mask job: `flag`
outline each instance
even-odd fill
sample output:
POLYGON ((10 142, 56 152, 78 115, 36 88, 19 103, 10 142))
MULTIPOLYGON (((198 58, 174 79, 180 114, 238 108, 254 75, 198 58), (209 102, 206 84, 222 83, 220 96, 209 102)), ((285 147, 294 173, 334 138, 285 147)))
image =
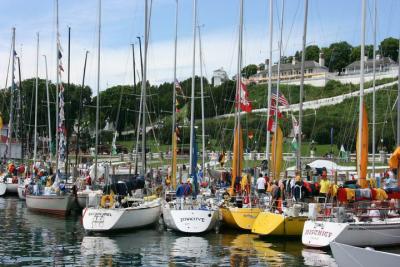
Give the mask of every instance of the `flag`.
POLYGON ((277 109, 278 111, 278 118, 282 118, 282 114, 279 109, 280 108, 276 106, 276 101, 272 99, 271 101, 270 112, 270 116, 274 116, 276 111, 277 109))
POLYGON ((291 146, 291 147, 293 151, 297 151, 298 147, 297 139, 295 137, 292 139, 291 146))
POLYGON ((64 72, 63 66, 60 64, 59 66, 60 70, 64 72))
POLYGON ((277 96, 277 92, 276 88, 272 88, 271 93, 271 100, 276 100, 278 98, 278 99, 278 103, 283 105, 287 107, 288 105, 289 107, 289 103, 285 97, 280 91, 279 93, 279 97, 278 97, 277 96))
POLYGON ((192 137, 193 139, 192 158, 191 167, 190 172, 191 170, 191 178, 193 179, 194 189, 194 195, 197 195, 198 191, 198 184, 197 179, 198 181, 197 170, 197 145, 195 137, 196 137, 195 128, 193 127, 192 137))
POLYGON ((184 97, 185 99, 186 97, 183 92, 183 90, 178 80, 176 78, 175 81, 175 88, 178 94, 184 97))
POLYGON ((3 127, 3 121, 1 113, 0 116, 0 131, 3 127))
POLYGON ((292 113, 291 116, 292 118, 293 132, 296 137, 299 133, 299 124, 294 115, 292 113))
POLYGON ((237 92, 236 101, 236 106, 239 101, 240 105, 240 109, 243 111, 247 112, 251 112, 252 111, 252 107, 251 103, 248 98, 248 94, 247 87, 244 83, 240 82, 241 89, 237 92), (239 95, 240 93, 240 97, 239 95))
POLYGON ((268 121, 267 122, 267 131, 271 132, 275 132, 276 126, 276 124, 274 120, 273 116, 270 116, 268 121))
POLYGON ((249 131, 248 133, 248 137, 251 141, 253 139, 254 135, 253 131, 249 131))
POLYGON ((17 56, 17 53, 14 49, 13 53, 14 51, 13 55, 14 53, 14 56, 17 56))
POLYGON ((115 131, 112 142, 112 155, 117 155, 116 139, 117 137, 117 131, 115 131))
POLYGON ((62 58, 62 54, 60 50, 58 50, 58 59, 61 59, 62 58))

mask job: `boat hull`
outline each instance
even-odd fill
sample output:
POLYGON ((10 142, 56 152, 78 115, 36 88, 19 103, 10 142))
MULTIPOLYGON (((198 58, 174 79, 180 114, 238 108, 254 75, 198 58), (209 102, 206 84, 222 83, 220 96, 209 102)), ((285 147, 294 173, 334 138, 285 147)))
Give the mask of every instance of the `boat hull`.
POLYGON ((18 185, 18 193, 19 199, 25 200, 26 198, 26 193, 25 189, 26 191, 25 185, 18 185))
POLYGON ((7 186, 6 193, 9 194, 18 194, 18 183, 6 183, 6 188, 7 186))
POLYGON ((52 195, 32 195, 28 194, 26 197, 26 204, 28 208, 33 211, 63 216, 67 215, 70 213, 73 202, 73 198, 71 194, 67 194, 62 196, 52 195))
POLYGON ((342 267, 351 267, 355 266, 372 267, 380 266, 391 267, 395 267, 399 266, 400 260, 400 255, 396 254, 378 251, 362 248, 352 246, 336 242, 332 242, 330 245, 331 250, 337 264, 342 267))
POLYGON ((251 230, 254 222, 257 217, 261 211, 261 209, 259 208, 246 208, 228 207, 230 208, 222 207, 224 208, 220 208, 220 210, 222 217, 224 223, 233 228, 247 230, 251 230))
POLYGON ((252 228, 252 232, 261 235, 284 236, 301 236, 303 231, 304 224, 307 219, 308 218, 304 216, 300 216, 292 217, 281 214, 277 214, 270 212, 260 212, 255 221, 252 228))
POLYGON ((137 207, 121 208, 85 208, 83 211, 83 216, 82 221, 84 229, 88 231, 101 232, 133 228, 137 228, 147 226, 153 224, 158 221, 161 211, 160 199, 157 199, 137 207))
POLYGON ((0 183, 0 196, 4 196, 6 193, 7 187, 5 183, 0 183))
POLYGON ((181 232, 186 233, 200 233, 209 231, 215 228, 217 222, 219 217, 217 210, 184 209, 182 210, 175 209, 171 209, 167 203, 162 209, 164 222, 168 228, 181 232))
POLYGON ((313 221, 309 220, 305 223, 302 236, 302 243, 307 246, 312 247, 327 247, 332 241, 354 246, 370 246, 374 247, 383 246, 388 246, 400 244, 400 220, 396 219, 397 220, 391 220, 367 223, 342 223, 319 221, 313 221))

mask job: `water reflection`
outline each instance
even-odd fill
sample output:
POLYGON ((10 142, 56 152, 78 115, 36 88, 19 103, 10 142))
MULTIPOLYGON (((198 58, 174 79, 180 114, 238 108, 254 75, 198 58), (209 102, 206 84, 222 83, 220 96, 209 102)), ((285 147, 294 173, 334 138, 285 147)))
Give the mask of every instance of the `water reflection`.
POLYGON ((221 229, 221 233, 210 232, 201 236, 183 236, 171 231, 164 231, 155 226, 151 228, 100 235, 87 235, 84 231, 80 221, 81 217, 58 218, 30 212, 26 209, 25 202, 20 201, 16 198, 0 198, 0 262, 0 266, 8 265, 17 266, 133 266, 335 266, 333 258, 325 252, 304 249, 299 240, 268 239, 264 240, 255 235, 221 229))

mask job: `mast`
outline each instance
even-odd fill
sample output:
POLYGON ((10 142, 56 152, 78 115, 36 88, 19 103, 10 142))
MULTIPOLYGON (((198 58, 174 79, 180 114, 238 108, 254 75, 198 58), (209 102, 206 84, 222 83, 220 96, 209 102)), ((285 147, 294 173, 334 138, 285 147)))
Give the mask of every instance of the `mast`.
MULTIPOLYGON (((68 174, 69 170, 69 132, 67 118, 67 107, 65 107, 65 115, 64 121, 65 119, 66 137, 65 135, 66 141, 66 148, 65 163, 66 161, 65 168, 65 173, 68 174)), ((67 67, 68 71, 67 80, 67 88, 69 91, 70 87, 70 60, 71 34, 71 27, 68 27, 68 60, 67 67)), ((64 93, 64 101, 66 98, 66 90, 64 93)))
POLYGON ((204 106, 204 84, 203 86, 204 81, 202 65, 203 65, 202 59, 202 55, 201 36, 201 31, 200 26, 198 26, 199 40, 199 44, 200 64, 200 73, 201 81, 200 79, 201 91, 201 106, 202 126, 202 164, 201 168, 203 173, 203 178, 204 180, 205 172, 206 150, 205 145, 205 135, 204 106))
POLYGON ((266 144, 266 159, 268 163, 267 174, 268 178, 269 177, 270 167, 271 165, 269 161, 270 143, 270 131, 268 131, 269 122, 270 118, 271 93, 272 89, 272 55, 273 27, 273 1, 275 0, 270 0, 269 3, 269 32, 270 36, 269 41, 269 52, 268 69, 268 73, 269 79, 268 83, 267 110, 267 123, 266 144))
MULTIPOLYGON (((281 58, 282 54, 282 44, 284 20, 284 6, 285 2, 286 1, 282 0, 281 20, 280 34, 279 49, 279 55, 277 73, 278 77, 277 78, 276 99, 275 103, 276 107, 275 116, 275 121, 276 125, 274 134, 276 134, 278 126, 278 119, 279 103, 280 75, 281 58)), ((275 151, 277 150, 277 143, 275 140, 274 145, 275 145, 274 150, 275 151)), ((275 154, 274 163, 276 166, 276 157, 276 153, 275 154)), ((280 177, 273 177, 274 179, 278 179, 280 177)))
POLYGON ((51 127, 51 123, 50 106, 49 87, 48 76, 47 59, 46 55, 43 55, 45 62, 46 83, 46 88, 47 106, 48 124, 48 141, 50 165, 51 165, 52 159, 52 155, 51 146, 52 142, 51 127))
POLYGON ((37 157, 37 129, 38 103, 38 74, 39 56, 39 33, 37 33, 37 44, 36 67, 36 71, 35 90, 35 116, 34 129, 35 127, 34 134, 34 151, 33 162, 36 163, 37 157))
MULTIPOLYGON (((140 131, 141 117, 143 102, 143 94, 141 93, 140 97, 139 110, 139 114, 137 124, 136 147, 135 145, 136 152, 135 163, 135 174, 138 174, 138 151, 139 147, 140 131)), ((143 81, 143 64, 142 55, 141 38, 139 35, 137 38, 139 42, 140 61, 141 67, 141 77, 143 81)), ((135 68, 133 71, 135 72, 135 68)), ((134 76, 135 78, 135 73, 134 76)))
POLYGON ((56 0, 56 43, 57 41, 56 48, 56 126, 55 124, 56 130, 56 138, 55 142, 56 150, 56 178, 58 178, 59 160, 59 129, 58 131, 59 123, 59 94, 60 84, 59 86, 60 79, 59 74, 60 76, 59 64, 60 66, 60 46, 59 31, 59 27, 58 0, 56 0))
MULTIPOLYGON (((400 146, 400 37, 399 40, 399 45, 398 62, 399 66, 398 73, 398 88, 397 105, 397 142, 397 146, 400 146)), ((398 177, 399 179, 400 172, 398 172, 398 177)), ((400 178, 399 181, 400 183, 400 178)))
POLYGON ((83 75, 82 84, 80 92, 80 103, 78 119, 78 128, 77 135, 76 148, 75 163, 77 166, 78 162, 78 156, 80 149, 80 128, 82 113, 83 106, 82 99, 82 95, 85 85, 85 77, 87 60, 87 56, 89 52, 90 51, 86 51, 85 56, 84 67, 83 71, 83 75))
POLYGON ((143 62, 142 77, 142 115, 142 145, 142 162, 141 175, 144 179, 146 172, 146 121, 146 85, 147 77, 146 79, 147 65, 147 60, 148 38, 148 25, 149 27, 148 20, 148 0, 145 0, 145 25, 144 56, 143 62))
POLYGON ((196 58, 195 60, 196 42, 196 36, 197 14, 197 0, 193 0, 193 40, 192 61, 192 72, 191 93, 191 110, 190 131, 190 165, 191 165, 190 169, 190 173, 194 173, 196 166, 192 166, 193 156, 193 147, 195 140, 195 136, 193 136, 194 126, 194 118, 195 92, 195 66, 196 58))
POLYGON ((25 142, 24 142, 22 137, 24 132, 24 124, 22 119, 20 118, 25 118, 24 115, 25 114, 24 110, 25 104, 23 108, 22 105, 22 99, 20 99, 24 96, 21 96, 22 92, 22 83, 21 74, 20 59, 21 58, 17 57, 18 63, 19 82, 18 99, 18 107, 19 113, 18 111, 19 129, 19 137, 21 141, 21 157, 23 162, 24 162, 25 154, 24 156, 25 146, 25 142))
POLYGON ((176 6, 175 27, 175 31, 174 52, 174 67, 173 94, 172 116, 172 149, 171 170, 171 182, 174 189, 176 188, 176 174, 177 170, 176 163, 176 138, 177 140, 176 131, 176 126, 177 128, 176 121, 176 87, 177 79, 176 75, 177 55, 177 50, 178 28, 178 20, 179 2, 180 1, 176 0, 176 6))
MULTIPOLYGON (((366 4, 365 0, 362 0, 362 16, 361 25, 362 23, 361 32, 361 44, 360 67, 360 88, 359 111, 359 115, 358 138, 359 142, 358 140, 357 166, 358 174, 360 174, 361 167, 361 163, 362 139, 362 131, 363 133, 362 125, 364 113, 363 115, 364 90, 364 73, 365 41, 365 26, 366 8, 366 4)), ((359 179, 365 179, 365 177, 359 177, 359 179)))
POLYGON ((95 179, 97 179, 97 175, 98 165, 97 167, 98 159, 98 138, 99 118, 99 110, 100 92, 99 94, 100 86, 100 52, 101 46, 100 48, 101 42, 101 0, 99 0, 98 3, 99 7, 98 8, 98 41, 97 62, 97 87, 96 108, 96 117, 95 138, 95 170, 95 179))
POLYGON ((12 30, 12 63, 11 61, 12 66, 12 70, 11 79, 12 79, 11 86, 10 108, 10 116, 8 126, 8 135, 6 149, 4 154, 5 158, 11 158, 11 146, 12 132, 14 112, 14 101, 15 81, 15 72, 14 74, 15 68, 15 27, 13 27, 12 30))
POLYGON ((132 49, 133 61, 133 89, 135 89, 136 83, 136 77, 135 68, 136 70, 135 65, 135 54, 134 43, 131 44, 132 49))
POLYGON ((376 29, 377 9, 377 5, 376 0, 374 0, 373 25, 374 25, 373 40, 373 105, 372 110, 373 108, 372 124, 373 128, 372 129, 372 159, 373 157, 372 166, 372 177, 375 178, 375 157, 376 149, 375 151, 376 139, 376 88, 375 90, 376 82, 376 29))
POLYGON ((304 0, 304 20, 303 37, 302 48, 301 69, 300 90, 299 111, 298 137, 297 162, 297 169, 299 172, 301 178, 301 147, 302 141, 301 137, 302 133, 302 126, 303 108, 304 86, 304 74, 305 60, 306 44, 307 28, 308 6, 308 0, 304 0))

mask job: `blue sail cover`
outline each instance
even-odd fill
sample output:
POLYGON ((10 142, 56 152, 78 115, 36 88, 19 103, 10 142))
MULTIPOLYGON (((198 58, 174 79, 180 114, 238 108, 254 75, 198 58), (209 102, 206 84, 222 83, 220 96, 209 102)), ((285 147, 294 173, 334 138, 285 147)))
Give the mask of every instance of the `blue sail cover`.
POLYGON ((191 169, 191 176, 193 180, 194 188, 193 194, 195 195, 199 192, 197 174, 197 159, 198 161, 197 154, 197 149, 196 136, 196 132, 194 126, 192 131, 193 137, 192 160, 191 165, 190 171, 191 169))

